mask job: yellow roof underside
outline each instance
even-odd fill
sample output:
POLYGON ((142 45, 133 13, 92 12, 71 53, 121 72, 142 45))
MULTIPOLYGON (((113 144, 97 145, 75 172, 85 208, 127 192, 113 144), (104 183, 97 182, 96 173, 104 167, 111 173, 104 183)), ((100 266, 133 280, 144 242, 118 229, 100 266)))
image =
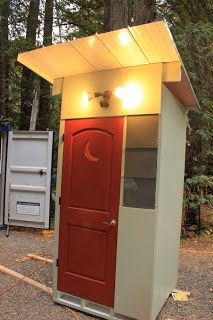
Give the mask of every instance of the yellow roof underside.
POLYGON ((156 22, 122 29, 78 39, 22 53, 18 55, 18 61, 51 83, 56 79, 67 76, 86 73, 90 72, 134 66, 152 63, 180 61, 178 53, 175 47, 168 29, 164 21, 156 22))
MULTIPOLYGON (((52 84, 55 80, 68 76, 98 71, 156 63, 173 62, 182 62, 166 22, 164 20, 155 22, 108 32, 74 40, 29 51, 18 55, 18 61, 52 84)), ((191 94, 194 95, 193 88, 191 94)))

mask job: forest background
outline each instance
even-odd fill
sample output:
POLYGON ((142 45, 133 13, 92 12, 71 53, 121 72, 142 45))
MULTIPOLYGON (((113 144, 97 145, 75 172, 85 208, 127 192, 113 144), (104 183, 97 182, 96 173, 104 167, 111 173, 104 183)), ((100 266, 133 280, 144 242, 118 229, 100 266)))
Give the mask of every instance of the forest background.
MULTIPOLYGON (((28 69, 22 66, 16 61, 18 53, 36 48, 90 35, 99 32, 103 32, 120 28, 149 22, 160 19, 165 19, 168 23, 194 88, 200 104, 200 110, 188 112, 189 125, 187 132, 184 199, 183 222, 183 233, 191 228, 200 230, 206 226, 201 223, 201 208, 209 207, 212 215, 213 194, 213 78, 213 1, 207 0, 100 0, 0 0, 0 117, 4 116, 11 121, 12 129, 29 130, 30 116, 33 103, 38 103, 39 109, 36 130, 52 130, 56 133, 54 147, 57 151, 57 135, 59 126, 60 104, 60 97, 51 97, 51 85, 33 73, 28 69)), ((56 164, 56 152, 54 152, 54 164, 56 164)))

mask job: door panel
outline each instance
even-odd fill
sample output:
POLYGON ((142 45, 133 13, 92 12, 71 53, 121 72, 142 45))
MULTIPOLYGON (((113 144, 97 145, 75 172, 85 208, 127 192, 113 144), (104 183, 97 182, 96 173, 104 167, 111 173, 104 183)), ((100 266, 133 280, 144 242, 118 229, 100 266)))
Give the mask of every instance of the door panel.
POLYGON ((50 198, 51 180, 52 158, 53 132, 49 131, 10 131, 8 138, 7 163, 5 205, 5 225, 9 220, 10 225, 31 227, 38 228, 49 228, 50 198))
POLYGON ((106 281, 106 261, 107 239, 107 234, 105 231, 101 231, 97 230, 84 228, 77 226, 69 226, 68 243, 70 253, 67 258, 67 264, 66 268, 68 272, 77 275, 85 277, 91 279, 98 280, 104 282, 106 281), (95 257, 93 252, 96 252, 95 257))
POLYGON ((109 202, 110 196, 109 192, 110 184, 110 167, 112 159, 112 136, 106 132, 98 130, 88 130, 86 129, 72 136, 72 167, 70 168, 69 191, 69 206, 94 209, 98 210, 109 211, 109 202), (79 173, 79 168, 81 169, 79 173))
POLYGON ((58 290, 108 306, 113 306, 114 302, 114 295, 117 231, 117 225, 111 226, 108 224, 113 220, 118 221, 118 217, 120 186, 121 165, 123 122, 123 118, 98 118, 94 119, 67 120, 65 126, 64 151, 62 173, 61 210, 60 216, 59 251, 58 290))

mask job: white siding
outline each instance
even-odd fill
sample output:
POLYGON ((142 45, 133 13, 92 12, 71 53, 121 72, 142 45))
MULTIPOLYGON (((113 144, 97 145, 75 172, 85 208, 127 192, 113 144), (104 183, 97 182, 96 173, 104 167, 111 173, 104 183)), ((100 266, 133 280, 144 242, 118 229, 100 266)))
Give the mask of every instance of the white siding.
POLYGON ((153 266, 154 236, 156 213, 154 210, 120 207, 119 213, 118 236, 117 255, 116 276, 115 301, 114 312, 122 314, 137 319, 146 320, 150 320, 151 300, 152 278, 153 266))
POLYGON ((55 213, 55 218, 54 247, 54 257, 53 278, 53 298, 57 298, 57 279, 58 269, 56 265, 56 260, 58 257, 58 249, 59 233, 60 213, 59 197, 61 196, 61 188, 62 172, 63 152, 64 143, 63 142, 63 137, 65 126, 65 121, 61 121, 60 124, 59 138, 58 149, 57 171, 57 185, 56 192, 55 213))
POLYGON ((186 113, 182 106, 165 86, 163 90, 162 112, 160 118, 160 142, 158 160, 158 177, 156 199, 157 219, 155 241, 154 281, 153 294, 152 319, 155 319, 170 293, 176 285, 179 253, 180 230, 182 211, 183 191, 184 175, 185 153, 186 123, 186 113))

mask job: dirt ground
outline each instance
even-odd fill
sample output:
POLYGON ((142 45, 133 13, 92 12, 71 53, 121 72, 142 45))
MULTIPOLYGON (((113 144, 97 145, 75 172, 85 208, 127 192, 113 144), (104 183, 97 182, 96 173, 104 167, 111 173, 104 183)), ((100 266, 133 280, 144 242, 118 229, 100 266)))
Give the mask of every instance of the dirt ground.
MULTIPOLYGON (((180 252, 179 276, 178 281, 177 288, 191 292, 191 296, 188 302, 178 302, 169 297, 157 319, 158 320, 213 320, 213 309, 212 305, 213 285, 211 282, 213 279, 213 243, 209 237, 208 239, 192 240, 186 242, 182 242, 180 252)), ((60 320, 72 319, 73 315, 69 308, 54 304, 50 295, 26 283, 22 282, 18 284, 16 279, 4 274, 0 273, 0 319, 3 320, 51 320, 62 319, 60 320)), ((0 264, 19 272, 51 287, 52 283, 52 265, 43 263, 29 259, 29 260, 22 259, 27 253, 40 254, 48 258, 52 258, 53 248, 53 239, 43 236, 38 232, 20 229, 15 229, 11 231, 9 238, 5 237, 5 230, 0 230, 0 264)), ((81 320, 93 319, 93 317, 77 312, 81 320)))

